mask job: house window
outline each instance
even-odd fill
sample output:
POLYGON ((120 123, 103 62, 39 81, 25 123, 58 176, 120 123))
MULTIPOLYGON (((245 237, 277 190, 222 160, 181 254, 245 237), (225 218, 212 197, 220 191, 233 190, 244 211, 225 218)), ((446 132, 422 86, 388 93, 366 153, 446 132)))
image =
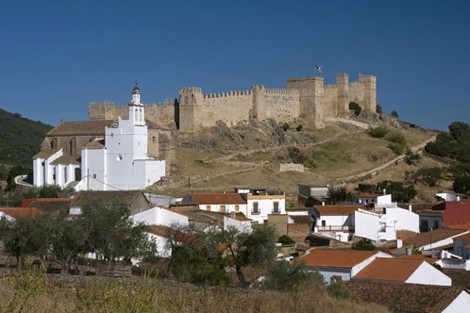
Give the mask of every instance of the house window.
POLYGON ((238 212, 239 210, 239 205, 235 205, 235 211, 238 212))
POLYGON ((326 221, 324 220, 321 221, 322 226, 326 226, 326 221))
POLYGON ((206 209, 207 211, 211 211, 211 207, 208 205, 207 204, 206 209))
POLYGON ((226 211, 226 206, 225 205, 221 205, 220 207, 220 211, 221 213, 225 213, 226 211))
POLYGON ((273 202, 273 213, 279 213, 279 202, 275 201, 277 202, 273 202))
POLYGON ((253 208, 252 213, 255 214, 259 214, 259 203, 257 202, 253 202, 253 208))

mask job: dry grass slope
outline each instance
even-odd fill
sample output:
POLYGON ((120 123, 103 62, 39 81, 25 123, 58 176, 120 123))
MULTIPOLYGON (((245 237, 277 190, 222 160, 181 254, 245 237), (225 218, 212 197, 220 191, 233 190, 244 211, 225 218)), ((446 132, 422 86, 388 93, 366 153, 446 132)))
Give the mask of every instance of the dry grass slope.
POLYGON ((134 281, 118 281, 90 280, 66 284, 50 280, 47 276, 35 275, 27 272, 20 275, 2 279, 0 283, 0 312, 27 312, 44 313, 49 312, 66 313, 77 312, 124 313, 133 312, 144 313, 148 312, 163 313, 199 312, 210 313, 228 312, 233 313, 264 312, 268 313, 295 312, 299 313, 308 312, 346 312, 375 313, 388 312, 385 308, 374 304, 355 303, 348 299, 339 300, 328 295, 325 290, 314 287, 294 293, 266 291, 254 289, 245 290, 230 288, 206 288, 172 283, 166 284, 155 280, 145 279, 134 281))
MULTIPOLYGON (((350 188, 356 187, 358 182, 374 183, 384 180, 404 181, 406 171, 415 171, 422 166, 443 166, 443 164, 424 155, 418 165, 412 166, 400 161, 395 163, 397 156, 389 147, 388 140, 370 137, 366 129, 345 123, 331 123, 321 130, 305 128, 298 132, 294 127, 284 132, 270 123, 268 126, 262 124, 252 127, 232 128, 218 127, 180 140, 180 144, 176 151, 177 165, 173 169, 170 183, 155 184, 150 190, 177 196, 182 196, 191 192, 230 190, 236 186, 245 186, 284 190, 289 194, 295 194, 297 184, 327 185, 338 186, 346 184, 350 188), (292 147, 296 148, 304 159, 305 168, 304 172, 279 172, 280 164, 295 161, 289 151, 292 147), (380 167, 389 162, 389 167, 376 171, 380 167)), ((417 146, 434 137, 435 132, 401 123, 396 125, 386 125, 391 130, 403 134, 409 148, 417 146)), ((442 182, 441 186, 431 189, 416 185, 418 192, 415 202, 426 202, 433 201, 435 192, 449 188, 449 182, 442 182)))

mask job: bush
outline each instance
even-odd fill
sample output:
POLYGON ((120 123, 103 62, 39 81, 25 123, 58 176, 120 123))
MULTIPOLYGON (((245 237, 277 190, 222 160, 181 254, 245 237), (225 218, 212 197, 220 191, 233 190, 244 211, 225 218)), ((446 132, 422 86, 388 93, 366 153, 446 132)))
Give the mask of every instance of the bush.
POLYGON ((282 126, 283 131, 285 132, 289 130, 290 129, 290 125, 286 123, 285 122, 282 126))
POLYGON ((279 237, 278 242, 279 243, 281 243, 283 245, 288 245, 293 244, 296 242, 288 236, 287 235, 283 235, 279 237))
POLYGON ((298 132, 302 130, 303 129, 303 125, 301 124, 299 124, 296 128, 296 129, 298 132))
POLYGON ((395 143, 400 144, 404 146, 407 144, 405 136, 401 133, 396 131, 393 131, 388 133, 387 134, 385 137, 386 140, 395 143))
POLYGON ((349 110, 355 111, 354 112, 357 117, 360 113, 361 113, 362 109, 359 104, 358 104, 354 102, 350 102, 349 105, 349 110))
POLYGON ((398 119, 399 117, 399 116, 397 111, 392 111, 390 115, 395 118, 398 119))
POLYGON ((371 251, 375 249, 375 247, 371 240, 366 238, 362 238, 361 240, 352 244, 352 249, 357 250, 362 250, 371 251))
POLYGON ((279 261, 271 264, 266 277, 263 283, 263 286, 268 289, 283 291, 296 291, 301 289, 312 283, 315 283, 320 286, 323 284, 323 278, 321 274, 309 272, 302 263, 295 264, 291 264, 285 261, 279 261))
POLYGON ((405 154, 405 162, 409 165, 413 165, 417 163, 420 159, 420 155, 411 151, 411 149, 408 149, 405 154))
POLYGON ((387 134, 389 131, 389 129, 385 126, 378 126, 373 128, 374 127, 369 128, 368 133, 371 137, 378 138, 384 138, 387 134))

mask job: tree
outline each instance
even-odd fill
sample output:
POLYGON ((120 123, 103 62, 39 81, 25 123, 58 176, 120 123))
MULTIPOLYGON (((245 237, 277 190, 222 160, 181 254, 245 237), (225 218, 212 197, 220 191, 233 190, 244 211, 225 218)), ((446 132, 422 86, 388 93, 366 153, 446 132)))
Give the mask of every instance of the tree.
POLYGON ((466 195, 470 195, 470 176, 459 176, 454 178, 453 187, 454 192, 458 193, 462 193, 466 195))
POLYGON ((414 183, 419 182, 429 187, 433 187, 437 185, 443 178, 443 174, 444 170, 442 168, 438 167, 421 167, 415 172, 410 174, 410 179, 416 182, 414 183))
POLYGON ((148 255, 150 249, 151 253, 155 244, 150 242, 145 232, 148 227, 142 223, 134 224, 130 216, 129 208, 122 204, 105 202, 99 199, 91 199, 81 206, 82 211, 79 221, 81 224, 80 228, 85 231, 82 235, 84 238, 84 252, 95 252, 103 261, 114 262, 121 259, 129 262, 133 258, 141 258, 148 255))
POLYGON ((356 116, 360 115, 360 114, 362 110, 362 109, 359 104, 358 104, 355 102, 350 102, 349 105, 349 110, 355 111, 354 112, 356 116))
POLYGON ((14 182, 15 177, 19 176, 20 175, 25 175, 31 172, 31 169, 27 167, 20 165, 15 165, 8 171, 7 180, 7 185, 5 189, 7 191, 14 191, 16 187, 15 180, 14 182))
POLYGON ((408 202, 415 197, 417 193, 415 189, 412 185, 404 185, 403 183, 399 182, 386 180, 378 183, 376 189, 377 187, 377 192, 381 192, 385 189, 387 193, 392 195, 392 200, 399 202, 408 202))
POLYGON ((417 153, 413 153, 411 149, 408 149, 405 154, 405 162, 409 165, 413 165, 417 163, 420 159, 420 155, 417 153))
POLYGON ((343 186, 338 188, 330 187, 329 188, 329 199, 332 204, 336 204, 340 202, 349 202, 353 200, 353 196, 352 196, 351 192, 348 191, 346 187, 343 186))
POLYGON ((303 263, 298 262, 291 264, 285 261, 279 261, 277 262, 273 262, 269 267, 265 279, 262 284, 264 288, 282 291, 296 291, 306 287, 312 284, 319 286, 323 286, 323 276, 317 272, 309 272, 303 263))
POLYGON ((352 244, 352 249, 357 250, 365 250, 370 251, 375 250, 375 247, 371 240, 366 238, 362 238, 362 239, 352 244))
POLYGON ((399 117, 399 116, 397 111, 392 111, 390 115, 395 118, 398 119, 399 117))
POLYGON ((377 104, 376 107, 376 113, 380 114, 384 113, 383 112, 382 106, 377 104))
POLYGON ((277 242, 282 244, 283 245, 290 245, 295 243, 295 241, 288 236, 287 235, 283 235, 279 237, 277 242))
POLYGON ((234 228, 229 228, 225 230, 212 229, 206 232, 208 236, 206 237, 208 246, 213 247, 218 247, 222 246, 226 248, 228 264, 234 266, 240 283, 243 287, 247 285, 243 271, 243 268, 250 266, 266 266, 272 262, 277 254, 277 249, 275 245, 277 237, 275 230, 271 225, 263 224, 254 224, 251 232, 241 232, 234 228))

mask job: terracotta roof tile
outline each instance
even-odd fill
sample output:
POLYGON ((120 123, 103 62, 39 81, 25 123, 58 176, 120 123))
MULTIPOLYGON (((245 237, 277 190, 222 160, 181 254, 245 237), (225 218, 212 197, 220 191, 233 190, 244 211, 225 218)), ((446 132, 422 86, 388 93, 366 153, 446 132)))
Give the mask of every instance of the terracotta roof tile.
POLYGON ((405 282, 416 270, 424 261, 422 260, 411 259, 397 258, 377 258, 371 262, 371 263, 358 273, 354 277, 355 280, 373 280, 396 281, 405 282))
POLYGON ((57 149, 45 148, 47 149, 43 149, 40 151, 35 155, 34 155, 33 159, 38 159, 38 158, 42 159, 46 159, 53 155, 55 153, 59 151, 61 149, 57 149))
POLYGON ((243 198, 242 194, 238 193, 196 193, 192 195, 192 202, 198 204, 208 204, 206 205, 215 204, 247 204, 246 199, 243 198))
POLYGON ((142 195, 142 191, 130 190, 123 191, 81 191, 77 193, 74 197, 71 206, 80 206, 85 202, 92 198, 98 198, 106 202, 113 203, 122 203, 127 205, 131 205, 136 199, 142 195))
POLYGON ((306 266, 318 267, 322 267, 345 268, 350 269, 361 262, 377 253, 377 251, 366 251, 347 249, 312 249, 305 255, 299 258, 306 266))
POLYGON ((16 219, 17 218, 34 218, 38 216, 38 215, 42 213, 39 209, 35 208, 12 207, 7 207, 5 208, 0 208, 0 212, 2 212, 16 219))
POLYGON ((470 289, 470 271, 454 269, 449 269, 443 268, 443 272, 452 279, 452 286, 466 289, 470 289))
POLYGON ((350 215, 352 214, 359 209, 367 210, 367 207, 364 205, 354 204, 356 205, 316 205, 313 207, 320 215, 325 216, 350 215))
POLYGON ((420 254, 412 254, 410 255, 406 255, 401 257, 401 259, 411 259, 424 261, 430 264, 433 264, 439 261, 441 259, 431 257, 431 256, 420 254))
POLYGON ((446 227, 450 229, 457 229, 466 230, 470 230, 470 224, 446 224, 446 227))
POLYGON ((440 286, 434 286, 402 283, 352 282, 343 282, 342 286, 352 300, 380 304, 385 306, 392 312, 416 313, 420 312, 433 313, 439 313, 446 309, 463 290, 459 288, 440 286))
POLYGON ((470 233, 466 233, 468 234, 464 234, 460 236, 458 236, 452 239, 456 240, 465 241, 470 241, 470 233))
POLYGON ((92 121, 77 121, 63 122, 61 123, 46 134, 46 136, 50 137, 57 136, 67 136, 71 135, 75 136, 86 135, 104 135, 105 131, 105 127, 113 124, 113 120, 94 120, 92 121))
POLYGON ((80 165, 80 163, 77 159, 77 156, 64 155, 56 159, 52 162, 50 163, 53 165, 57 165, 61 164, 64 165, 69 164, 73 164, 80 165))
POLYGON ((428 232, 422 233, 414 237, 404 240, 403 243, 407 245, 412 245, 415 247, 420 247, 428 245, 445 239, 450 238, 457 236, 466 232, 466 230, 465 230, 439 228, 428 232))

